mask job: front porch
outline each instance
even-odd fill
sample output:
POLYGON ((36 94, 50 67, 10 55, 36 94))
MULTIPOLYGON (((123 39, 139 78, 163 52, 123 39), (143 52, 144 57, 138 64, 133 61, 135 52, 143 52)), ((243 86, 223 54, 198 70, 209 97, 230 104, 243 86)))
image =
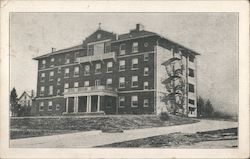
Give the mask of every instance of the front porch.
POLYGON ((91 114, 95 115, 100 114, 116 114, 117 110, 117 95, 116 91, 110 88, 108 88, 104 86, 93 86, 91 87, 70 88, 67 93, 66 91, 64 94, 64 98, 66 98, 66 106, 65 111, 62 115, 87 115, 91 114))

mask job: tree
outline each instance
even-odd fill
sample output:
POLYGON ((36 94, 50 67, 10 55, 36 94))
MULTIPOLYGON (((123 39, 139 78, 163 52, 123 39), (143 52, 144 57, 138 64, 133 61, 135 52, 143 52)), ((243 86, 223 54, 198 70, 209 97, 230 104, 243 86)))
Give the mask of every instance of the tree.
POLYGON ((10 104, 11 116, 17 116, 18 110, 18 102, 17 95, 15 87, 14 87, 11 92, 10 97, 10 104))
POLYGON ((212 117, 213 115, 213 111, 214 113, 213 107, 209 99, 208 99, 205 104, 204 113, 205 111, 205 117, 212 117))
POLYGON ((199 96, 198 95, 197 102, 197 116, 200 117, 204 115, 204 105, 205 103, 203 98, 199 96))

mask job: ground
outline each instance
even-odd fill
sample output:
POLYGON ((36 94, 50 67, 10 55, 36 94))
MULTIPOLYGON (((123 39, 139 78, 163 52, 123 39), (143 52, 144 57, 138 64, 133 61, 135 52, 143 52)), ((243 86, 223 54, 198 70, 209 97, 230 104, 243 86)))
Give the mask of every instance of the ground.
POLYGON ((237 128, 230 128, 228 129, 224 129, 212 131, 199 132, 195 133, 179 133, 181 132, 172 133, 164 135, 154 136, 146 138, 139 139, 122 142, 99 146, 100 147, 128 147, 147 148, 156 147, 177 148, 234 148, 238 146, 237 141, 238 137, 237 136, 238 132, 237 128))
MULTIPOLYGON (((195 144, 200 144, 207 145, 202 142, 210 139, 211 143, 208 144, 211 146, 219 146, 223 148, 228 148, 228 141, 232 141, 235 140, 234 145, 229 145, 229 147, 237 147, 237 133, 238 122, 219 120, 221 121, 213 120, 200 120, 200 122, 193 122, 188 124, 178 125, 171 125, 158 127, 140 128, 125 130, 123 132, 109 133, 105 133, 99 130, 78 132, 74 133, 62 134, 58 135, 35 137, 27 138, 10 140, 10 147, 14 147, 19 148, 23 147, 28 148, 32 148, 36 147, 41 148, 55 148, 59 147, 61 148, 66 147, 64 148, 72 147, 70 148, 87 147, 112 147, 112 144, 117 143, 125 143, 130 142, 134 140, 140 140, 142 144, 146 147, 143 141, 148 140, 147 144, 151 144, 150 148, 151 147, 163 147, 170 148, 178 146, 190 146, 190 148, 194 148, 198 146, 195 144), (157 136, 161 137, 153 144, 148 138, 154 139, 158 137, 157 136), (169 140, 175 141, 171 144, 169 144, 169 140), (186 142, 192 144, 181 144, 186 142), (224 141, 218 143, 217 140, 224 141), (222 131, 213 131, 219 129, 222 131), (224 140, 228 138, 233 140, 224 140), (194 141, 202 141, 198 143, 194 141), (204 133, 197 133, 199 132, 206 132, 204 133), (173 144, 175 142, 178 144, 173 144)), ((198 148, 204 148, 203 146, 198 148)))
POLYGON ((116 130, 121 131, 123 130, 138 129, 156 127, 162 127, 166 126, 187 124, 197 122, 199 121, 195 119, 175 116, 170 116, 170 119, 166 121, 162 121, 158 116, 154 115, 107 115, 103 116, 81 116, 67 117, 57 116, 51 117, 41 117, 19 118, 11 118, 11 133, 10 138, 13 139, 42 136, 61 134, 78 132, 83 131, 102 130, 106 132, 112 130, 116 130))

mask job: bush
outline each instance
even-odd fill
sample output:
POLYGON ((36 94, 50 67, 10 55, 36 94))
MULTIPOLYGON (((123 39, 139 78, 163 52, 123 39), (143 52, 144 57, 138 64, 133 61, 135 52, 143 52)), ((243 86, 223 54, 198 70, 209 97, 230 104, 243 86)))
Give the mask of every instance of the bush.
POLYGON ((160 116, 160 120, 165 121, 169 120, 170 118, 169 113, 167 112, 161 112, 160 116))

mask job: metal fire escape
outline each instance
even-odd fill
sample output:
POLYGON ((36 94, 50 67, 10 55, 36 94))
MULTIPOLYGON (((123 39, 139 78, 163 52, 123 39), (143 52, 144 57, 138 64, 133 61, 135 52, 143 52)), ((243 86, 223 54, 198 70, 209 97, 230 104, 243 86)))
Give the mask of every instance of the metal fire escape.
POLYGON ((185 69, 182 60, 183 56, 182 53, 173 50, 172 53, 172 58, 171 58, 161 64, 165 66, 165 67, 167 74, 166 78, 161 82, 165 85, 167 92, 167 93, 163 99, 163 100, 167 105, 167 109, 169 113, 177 115, 185 115, 185 106, 186 88, 184 70, 185 69))

